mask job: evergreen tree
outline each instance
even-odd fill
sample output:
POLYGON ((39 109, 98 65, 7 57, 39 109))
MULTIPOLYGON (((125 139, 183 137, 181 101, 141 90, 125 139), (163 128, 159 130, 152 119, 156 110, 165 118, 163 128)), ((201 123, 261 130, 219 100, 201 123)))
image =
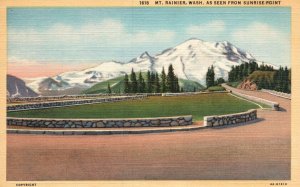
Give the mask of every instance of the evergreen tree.
POLYGON ((284 78, 284 72, 283 67, 280 66, 279 71, 279 91, 282 92, 284 91, 284 81, 285 83, 284 78))
POLYGON ((257 62, 253 61, 250 61, 249 64, 249 69, 248 73, 249 71, 248 75, 255 71, 255 63, 257 62))
MULTIPOLYGON (((180 92, 184 92, 184 90, 182 86, 180 89, 180 92)), ((195 88, 195 87, 194 86, 194 88, 195 88)))
POLYGON ((172 92, 176 91, 174 89, 174 83, 175 77, 174 70, 172 64, 170 64, 168 69, 167 80, 166 84, 167 86, 167 92, 172 92))
POLYGON ((240 70, 240 66, 236 66, 235 71, 235 75, 236 81, 241 80, 240 73, 239 75, 240 70))
POLYGON ((161 92, 164 93, 167 91, 166 79, 167 79, 165 72, 164 67, 162 68, 161 79, 161 92))
POLYGON ((243 70, 243 78, 247 77, 249 75, 248 72, 249 68, 249 64, 247 63, 245 63, 243 70))
POLYGON ((244 73, 243 75, 244 69, 244 64, 241 64, 240 66, 240 70, 239 73, 238 71, 239 75, 241 81, 244 77, 244 73))
POLYGON ((215 82, 214 78, 215 80, 215 76, 213 64, 212 66, 208 68, 208 70, 206 74, 206 84, 207 88, 212 87, 210 86, 214 86, 215 82))
POLYGON ((156 90, 155 77, 156 77, 154 72, 151 72, 150 75, 151 84, 152 92, 155 92, 156 90))
POLYGON ((131 76, 130 74, 131 88, 131 93, 137 93, 138 89, 138 85, 135 72, 134 71, 132 67, 131 76))
POLYGON ((174 74, 173 88, 174 89, 173 92, 179 92, 180 90, 179 81, 177 76, 175 75, 174 74))
POLYGON ((110 93, 108 94, 112 93, 110 85, 110 83, 108 83, 107 89, 107 93, 110 93))
POLYGON ((216 82, 219 86, 221 84, 226 82, 225 81, 223 78, 218 78, 216 82))
POLYGON ((291 69, 289 69, 288 72, 288 92, 286 93, 291 93, 291 69))
POLYGON ((265 68, 264 63, 263 61, 259 68, 260 69, 258 70, 265 71, 265 68))
POLYGON ((263 77, 262 77, 259 79, 260 89, 267 89, 268 85, 267 87, 267 81, 264 75, 263 77))
POLYGON ((206 84, 207 88, 211 86, 211 71, 210 67, 209 67, 206 74, 206 84))
POLYGON ((283 68, 280 66, 278 70, 274 73, 274 78, 273 76, 274 82, 274 89, 277 91, 282 92, 283 90, 283 83, 284 85, 283 76, 283 68))
POLYGON ((255 62, 255 64, 254 71, 260 70, 259 69, 257 62, 255 62))
POLYGON ((281 90, 280 89, 280 85, 279 82, 280 84, 279 79, 279 71, 275 71, 273 78, 274 88, 273 89, 277 91, 281 90))
POLYGON ((148 69, 147 76, 147 93, 152 93, 152 87, 151 78, 151 74, 149 70, 148 69))
POLYGON ((155 92, 157 93, 161 93, 160 82, 158 73, 156 71, 155 78, 155 92))
POLYGON ((128 76, 129 75, 125 74, 124 83, 124 93, 130 93, 131 90, 128 76))
POLYGON ((250 75, 253 71, 252 70, 252 66, 249 62, 247 70, 247 76, 250 75))
POLYGON ((288 93, 289 91, 288 92, 289 88, 289 72, 287 67, 285 67, 283 71, 283 92, 288 93))
POLYGON ((144 93, 146 88, 146 86, 143 76, 142 78, 142 74, 143 73, 139 72, 138 83, 138 92, 140 93, 144 93))
POLYGON ((234 70, 234 66, 232 66, 230 71, 228 73, 228 82, 233 82, 234 80, 233 72, 234 70))

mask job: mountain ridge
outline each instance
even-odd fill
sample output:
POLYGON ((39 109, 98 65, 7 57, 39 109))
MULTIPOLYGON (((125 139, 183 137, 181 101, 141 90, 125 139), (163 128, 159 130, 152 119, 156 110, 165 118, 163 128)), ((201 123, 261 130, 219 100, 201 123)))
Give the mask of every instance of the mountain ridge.
MULTIPOLYGON (((256 60, 251 54, 235 46, 228 41, 216 42, 209 42, 195 38, 191 38, 174 47, 168 48, 153 56, 151 56, 146 50, 138 56, 125 63, 123 62, 112 61, 102 62, 97 66, 79 71, 75 71, 65 72, 51 78, 58 82, 62 81, 67 84, 63 87, 58 88, 61 89, 67 89, 71 87, 76 87, 86 89, 100 82, 106 81, 118 77, 123 76, 130 73, 132 68, 137 72, 145 72, 149 70, 152 71, 161 72, 163 67, 167 70, 169 63, 173 65, 175 74, 180 78, 197 82, 202 85, 205 85, 205 78, 208 67, 212 65, 215 67, 216 79, 220 77, 227 79, 228 73, 233 65, 238 65, 242 63, 251 61, 252 60, 256 60)), ((35 91, 39 92, 41 80, 36 80, 27 85, 35 91)), ((48 89, 53 88, 54 87, 50 85, 48 89)))
POLYGON ((35 97, 39 95, 32 90, 33 89, 28 88, 23 80, 15 76, 8 74, 7 77, 7 96, 10 97, 35 97))

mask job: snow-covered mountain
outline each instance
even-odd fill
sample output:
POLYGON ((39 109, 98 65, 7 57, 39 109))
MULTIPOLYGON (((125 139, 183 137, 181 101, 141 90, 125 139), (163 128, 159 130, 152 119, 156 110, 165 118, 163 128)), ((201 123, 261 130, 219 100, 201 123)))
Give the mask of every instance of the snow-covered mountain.
POLYGON ((34 97, 38 96, 38 94, 34 92, 34 91, 27 87, 24 81, 16 77, 11 75, 7 75, 7 96, 10 97, 34 97))
POLYGON ((45 79, 38 79, 28 84, 28 86, 37 92, 41 90, 62 90, 76 87, 84 89, 90 87, 96 83, 114 78, 130 73, 132 68, 137 72, 141 71, 144 72, 149 70, 154 71, 161 72, 164 66, 166 73, 169 63, 173 65, 175 72, 179 78, 198 82, 203 85, 205 85, 205 78, 208 67, 212 65, 215 67, 215 77, 217 78, 222 77, 227 80, 228 73, 233 65, 238 65, 244 62, 248 62, 255 59, 252 55, 240 49, 227 41, 219 42, 209 42, 198 39, 190 39, 175 47, 167 49, 154 56, 151 56, 146 52, 126 63, 122 62, 110 61, 100 63, 98 66, 80 71, 72 71, 63 73, 54 77, 48 78, 45 85, 45 79))

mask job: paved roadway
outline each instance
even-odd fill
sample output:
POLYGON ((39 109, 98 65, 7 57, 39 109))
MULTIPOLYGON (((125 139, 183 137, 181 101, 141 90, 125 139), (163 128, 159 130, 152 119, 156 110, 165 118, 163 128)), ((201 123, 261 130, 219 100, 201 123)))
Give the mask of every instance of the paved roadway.
POLYGON ((291 101, 265 93, 239 90, 241 92, 280 103, 282 111, 258 110, 259 122, 240 126, 199 130, 186 132, 159 133, 153 134, 121 135, 86 136, 58 136, 7 134, 7 180, 91 180, 166 179, 174 180, 195 179, 264 179, 277 180, 290 179, 291 151, 291 101))

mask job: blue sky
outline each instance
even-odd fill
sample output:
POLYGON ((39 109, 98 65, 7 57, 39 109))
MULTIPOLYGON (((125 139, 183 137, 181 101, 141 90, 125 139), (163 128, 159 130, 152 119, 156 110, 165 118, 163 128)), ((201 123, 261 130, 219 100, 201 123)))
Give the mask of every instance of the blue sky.
POLYGON ((92 63, 111 60, 126 62, 147 50, 152 56, 167 48, 175 46, 190 38, 197 38, 209 41, 228 41, 240 48, 250 53, 259 60, 278 65, 290 65, 290 8, 211 8, 167 8, 162 8, 9 8, 7 12, 8 26, 8 55, 9 63, 32 64, 37 63, 68 64, 73 65, 85 63, 92 63))

